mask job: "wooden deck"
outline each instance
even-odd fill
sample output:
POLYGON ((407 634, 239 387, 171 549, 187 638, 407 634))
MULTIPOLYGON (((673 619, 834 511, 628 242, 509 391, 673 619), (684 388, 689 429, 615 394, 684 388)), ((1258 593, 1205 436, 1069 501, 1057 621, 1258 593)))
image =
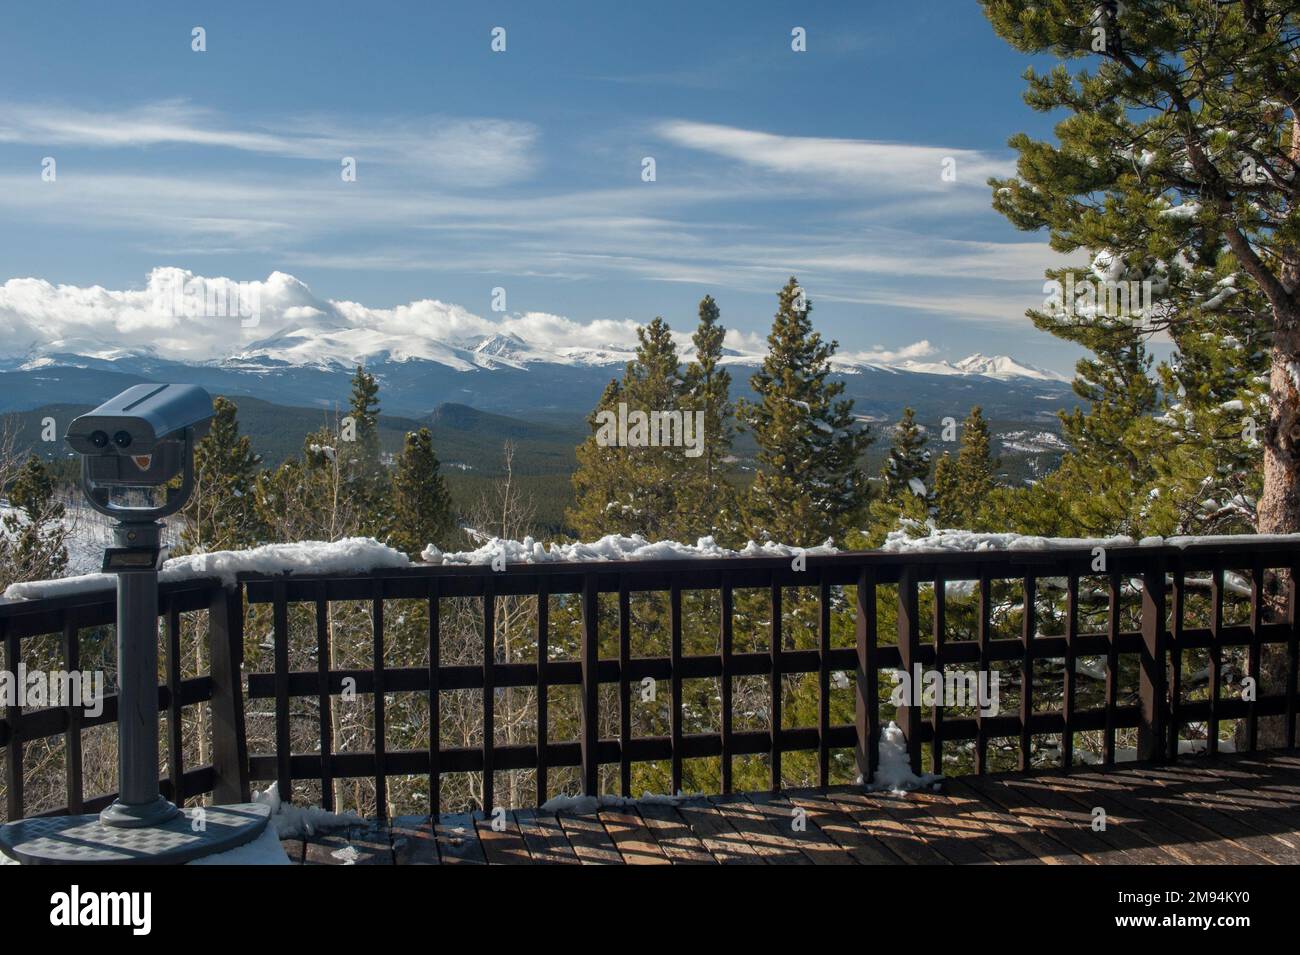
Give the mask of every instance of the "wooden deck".
POLYGON ((689 799, 676 806, 650 802, 585 814, 515 811, 505 815, 503 832, 480 814, 442 817, 433 831, 425 817, 405 817, 333 834, 283 841, 292 861, 307 864, 949 864, 1215 864, 1300 864, 1300 752, 1284 752, 1186 759, 1173 766, 1134 765, 1104 770, 952 778, 944 783, 941 792, 867 793, 853 787, 689 799), (1098 806, 1105 811, 1105 829, 1099 826, 1098 806))

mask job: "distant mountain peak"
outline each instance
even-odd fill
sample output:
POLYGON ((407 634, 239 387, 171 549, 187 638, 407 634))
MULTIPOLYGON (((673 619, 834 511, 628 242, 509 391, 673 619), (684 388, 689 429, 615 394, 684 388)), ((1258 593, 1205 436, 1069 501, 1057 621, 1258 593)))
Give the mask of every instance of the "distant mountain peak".
POLYGON ((474 353, 504 357, 512 357, 529 350, 529 346, 517 336, 507 333, 498 333, 490 335, 483 336, 473 348, 474 353))
POLYGON ((954 362, 942 361, 925 362, 907 360, 893 367, 908 371, 928 374, 970 376, 978 376, 1001 380, 1018 379, 1058 382, 1069 381, 1065 376, 1029 365, 1005 355, 991 356, 976 353, 954 362))

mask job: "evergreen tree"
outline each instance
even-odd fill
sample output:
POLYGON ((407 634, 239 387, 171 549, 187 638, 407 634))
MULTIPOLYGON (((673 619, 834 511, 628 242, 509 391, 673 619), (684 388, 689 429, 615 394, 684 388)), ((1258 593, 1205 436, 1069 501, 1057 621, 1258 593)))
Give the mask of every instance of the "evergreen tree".
POLYGON ((68 532, 63 520, 65 513, 64 505, 56 499, 54 485, 46 468, 35 454, 31 454, 19 469, 8 492, 9 500, 14 509, 0 520, 3 527, 0 540, 0 583, 7 585, 14 582, 51 579, 61 576, 68 563, 67 540, 68 532))
POLYGON ((446 547, 454 527, 450 498, 428 428, 422 428, 417 432, 407 432, 404 447, 392 477, 393 527, 388 543, 416 558, 430 542, 441 548, 446 547))
POLYGON ((863 517, 869 486, 858 462, 872 438, 852 415, 853 400, 841 398, 845 384, 828 379, 837 342, 824 342, 810 321, 811 304, 793 276, 778 295, 779 305, 768 340, 769 352, 749 383, 760 401, 742 403, 737 414, 743 427, 752 433, 758 445, 757 473, 749 494, 748 519, 750 533, 757 539, 769 539, 797 545, 816 545, 831 537, 841 537, 863 517))
POLYGON ((349 415, 355 427, 354 455, 362 467, 371 471, 377 471, 380 465, 380 447, 378 433, 378 418, 380 409, 378 381, 361 367, 357 366, 353 375, 349 406, 349 415))
MULTIPOLYGON (((1095 250, 1094 268, 1117 280, 1157 275, 1162 302, 1138 315, 1147 333, 1164 330, 1184 342, 1183 327, 1241 342, 1262 323, 1267 329, 1268 403, 1255 452, 1264 472, 1256 522, 1260 532, 1300 531, 1300 390, 1293 371, 1300 363, 1300 230, 1293 183, 1300 164, 1300 78, 1293 53, 1300 36, 1300 10, 1288 0, 1253 0, 1239 3, 1099 4, 1092 0, 981 0, 996 32, 1023 53, 1053 53, 1062 63, 1049 74, 1028 73, 1027 103, 1044 112, 1063 109, 1067 117, 1055 126, 1059 146, 1018 135, 1010 143, 1020 153, 1016 176, 992 181, 995 208, 1021 229, 1047 229, 1058 251, 1095 250), (1096 69, 1071 76, 1065 61, 1094 60, 1096 69)), ((1063 304, 1070 324, 1124 334, 1124 321, 1104 308, 1075 309, 1063 304)))
POLYGON ((635 359, 627 364, 622 382, 610 381, 588 422, 593 432, 577 449, 578 467, 572 477, 576 503, 567 516, 580 537, 588 539, 611 533, 626 534, 640 533, 651 539, 680 539, 699 523, 690 514, 687 502, 701 496, 691 491, 692 482, 700 480, 700 470, 692 468, 684 446, 651 442, 651 427, 639 425, 633 416, 675 412, 683 418, 691 409, 691 394, 679 371, 678 357, 669 326, 659 317, 638 331, 638 346, 635 359), (628 421, 625 444, 617 422, 628 421))
POLYGON ((180 537, 182 548, 188 552, 206 552, 254 546, 265 538, 268 530, 256 507, 256 486, 261 460, 252 450, 249 436, 239 434, 236 405, 226 397, 218 396, 213 403, 214 415, 209 432, 196 446, 194 462, 195 480, 194 490, 183 512, 185 520, 180 537))
POLYGON ((685 384, 691 408, 704 414, 703 447, 701 456, 693 460, 692 466, 701 472, 700 479, 691 485, 699 493, 684 503, 695 522, 690 537, 711 534, 730 539, 738 532, 734 488, 728 480, 730 455, 734 436, 734 406, 729 397, 731 375, 720 365, 726 329, 719 323, 720 310, 712 296, 706 295, 699 304, 699 324, 692 338, 695 354, 685 371, 685 384))
POLYGON ((348 414, 339 437, 330 442, 335 448, 349 492, 354 498, 355 510, 362 518, 360 530, 370 535, 384 537, 392 522, 390 484, 382 462, 378 426, 380 407, 378 381, 358 365, 353 375, 348 414))
POLYGON ((909 497, 919 496, 925 499, 929 494, 928 486, 931 454, 925 446, 927 439, 923 431, 916 423, 914 410, 906 406, 901 420, 894 432, 892 444, 882 469, 881 476, 884 483, 885 495, 889 500, 901 503, 909 497))
MULTIPOLYGON (((939 527, 984 530, 998 527, 998 518, 990 518, 990 511, 998 485, 996 474, 1000 462, 992 456, 989 426, 979 406, 974 406, 961 427, 959 452, 955 458, 946 453, 936 465, 933 495, 933 520, 939 527)), ((999 529, 1017 525, 1004 524, 999 529)))
POLYGON ((934 518, 936 525, 941 528, 961 528, 964 510, 961 485, 955 460, 946 451, 936 464, 933 484, 934 518))

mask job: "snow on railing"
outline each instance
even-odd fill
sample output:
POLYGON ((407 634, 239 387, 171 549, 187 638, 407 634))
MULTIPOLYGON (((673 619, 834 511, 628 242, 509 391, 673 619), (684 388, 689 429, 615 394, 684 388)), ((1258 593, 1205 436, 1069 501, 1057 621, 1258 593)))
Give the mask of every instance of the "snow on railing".
MULTIPOLYGON (((675 541, 650 541, 640 535, 608 535, 592 542, 546 544, 527 536, 522 541, 493 538, 472 551, 443 552, 430 543, 417 560, 372 538, 354 537, 332 542, 312 541, 270 544, 244 550, 192 554, 167 560, 159 576, 163 584, 210 577, 220 579, 225 586, 234 587, 239 574, 365 574, 376 570, 426 566, 525 564, 561 562, 590 562, 817 556, 843 554, 830 540, 808 549, 774 542, 750 542, 738 549, 723 548, 711 537, 701 537, 694 545, 675 541)), ((1199 544, 1300 543, 1300 534, 1149 537, 1064 538, 932 528, 926 535, 913 537, 903 530, 890 533, 880 551, 899 554, 1009 551, 1013 552, 1128 547, 1189 546, 1199 544)), ((75 595, 112 589, 115 575, 98 573, 10 585, 3 594, 5 600, 26 600, 75 595)))

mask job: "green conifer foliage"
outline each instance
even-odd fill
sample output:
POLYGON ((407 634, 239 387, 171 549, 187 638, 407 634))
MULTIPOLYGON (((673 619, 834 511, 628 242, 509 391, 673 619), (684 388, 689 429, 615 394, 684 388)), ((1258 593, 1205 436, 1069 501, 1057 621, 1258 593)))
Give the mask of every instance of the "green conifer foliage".
POLYGON ((62 575, 68 561, 67 542, 68 532, 64 523, 65 507, 56 499, 54 484, 47 470, 38 457, 32 453, 18 470, 12 485, 8 490, 9 503, 15 508, 0 521, 0 585, 6 586, 13 582, 51 579, 62 575))
POLYGON ((239 434, 236 403, 219 395, 213 402, 214 415, 209 432, 195 447, 195 489, 184 510, 185 523, 180 536, 182 548, 188 552, 236 549, 255 545, 265 540, 268 530, 257 509, 255 491, 261 460, 252 450, 249 436, 239 434))
MULTIPOLYGON (((1017 134, 1010 142, 1019 154, 1016 176, 991 180, 994 207, 1022 230, 1046 229, 1058 251, 1088 250, 1093 256, 1089 280, 1150 280, 1158 301, 1130 316, 1060 301, 1053 316, 1034 315, 1039 326, 1081 341, 1096 352, 1106 336, 1126 336, 1135 319, 1147 334, 1163 330, 1189 353, 1170 369, 1176 378, 1183 368, 1199 379, 1205 366, 1195 336, 1233 342, 1221 368, 1239 381, 1247 365, 1266 365, 1268 407, 1223 409, 1238 415, 1236 432, 1247 430, 1252 410, 1263 414, 1254 448, 1263 475, 1256 522, 1260 532, 1300 531, 1300 290, 1300 218, 1297 214, 1295 180, 1300 164, 1300 77, 1293 52, 1300 37, 1300 10, 1290 0, 1254 0, 1238 3, 1097 3, 1093 0, 981 0, 995 31, 1022 53, 1053 55, 1061 62, 1048 73, 1028 70, 1026 100, 1037 111, 1064 111, 1053 144, 1017 134), (1082 61, 1086 67, 1073 75, 1066 64, 1082 61)), ((1192 456, 1211 462, 1216 457, 1202 436, 1229 422, 1194 426, 1192 456)))
POLYGON ((576 502, 568 516, 580 538, 589 539, 611 533, 627 534, 640 533, 652 540, 679 539, 700 523, 692 516, 687 502, 703 498, 692 486, 703 480, 702 470, 693 466, 685 445, 652 444, 650 427, 638 427, 632 416, 674 411, 683 418, 693 410, 691 389, 681 375, 677 351, 668 325, 659 317, 638 331, 639 342, 635 359, 627 364, 622 382, 610 381, 588 423, 594 432, 577 450, 578 466, 573 478, 576 502), (619 423, 622 418, 631 423, 625 430, 619 423))
POLYGON ((389 540, 390 544, 416 558, 430 542, 444 549, 455 527, 452 515, 450 496, 440 470, 440 464, 433 447, 430 431, 426 428, 406 434, 403 450, 392 476, 393 528, 389 540))
POLYGON ((793 276, 778 294, 779 305, 768 340, 769 352, 749 383, 760 400, 742 402, 737 414, 743 428, 751 432, 758 445, 757 473, 750 492, 747 513, 750 535, 808 547, 858 527, 868 499, 868 485, 859 460, 871 440, 868 430, 853 417, 853 400, 841 398, 845 384, 829 380, 830 362, 838 343, 824 341, 811 324, 812 305, 793 276))

